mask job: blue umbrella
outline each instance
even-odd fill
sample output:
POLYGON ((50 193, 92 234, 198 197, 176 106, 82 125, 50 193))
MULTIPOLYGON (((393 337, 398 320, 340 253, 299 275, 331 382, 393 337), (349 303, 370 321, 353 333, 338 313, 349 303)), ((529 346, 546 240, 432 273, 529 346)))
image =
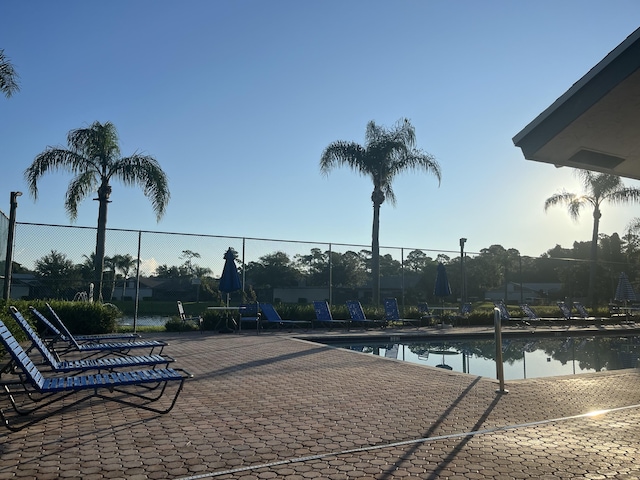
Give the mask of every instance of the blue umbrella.
POLYGON ((220 277, 218 289, 222 292, 227 294, 227 306, 229 302, 229 293, 240 290, 242 286, 235 262, 235 251, 231 248, 229 248, 224 255, 225 262, 221 277, 220 277))
MULTIPOLYGON (((435 284, 434 289, 434 295, 441 298, 442 302, 442 306, 444 307, 444 297, 451 295, 451 290, 447 275, 446 269, 443 263, 440 262, 437 267, 437 271, 435 284)), ((444 315, 441 319, 441 324, 444 328, 444 315)))
POLYGON ((434 295, 442 298, 451 295, 451 290, 447 275, 446 269, 443 263, 439 263, 437 267, 437 272, 435 284, 434 289, 434 295))

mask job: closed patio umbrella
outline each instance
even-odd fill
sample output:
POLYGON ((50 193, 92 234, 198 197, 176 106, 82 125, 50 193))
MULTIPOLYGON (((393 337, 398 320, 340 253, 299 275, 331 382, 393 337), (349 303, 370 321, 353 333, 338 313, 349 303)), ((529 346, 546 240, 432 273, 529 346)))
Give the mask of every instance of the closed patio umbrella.
MULTIPOLYGON (((224 255, 225 262, 218 286, 219 291, 226 294, 226 307, 229 307, 230 293, 241 289, 242 286, 235 262, 235 252, 230 246, 224 255)), ((228 310, 225 315, 225 321, 226 327, 224 331, 225 333, 231 331, 228 326, 229 315, 228 310)), ((240 327, 241 322, 238 322, 238 329, 240 327)))
MULTIPOLYGON (((444 304, 444 298, 451 295, 451 290, 446 270, 444 264, 440 262, 437 267, 436 279, 434 289, 434 295, 440 298, 443 306, 444 304)), ((442 326, 444 326, 444 320, 442 320, 442 326)))
POLYGON ((223 269, 218 288, 220 292, 228 294, 226 303, 229 307, 229 293, 240 290, 242 286, 235 262, 235 251, 230 247, 224 254, 225 263, 223 269))
POLYGON ((443 263, 439 263, 437 267, 437 271, 435 284, 434 289, 434 295, 441 298, 443 302, 445 297, 451 295, 451 290, 447 275, 446 268, 443 263))

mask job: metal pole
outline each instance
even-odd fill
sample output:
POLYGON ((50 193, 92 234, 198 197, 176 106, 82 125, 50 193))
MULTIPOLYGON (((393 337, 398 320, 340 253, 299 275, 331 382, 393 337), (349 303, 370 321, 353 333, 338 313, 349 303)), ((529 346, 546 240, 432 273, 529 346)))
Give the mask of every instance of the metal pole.
POLYGON ((519 255, 519 265, 520 285, 520 303, 522 304, 524 303, 523 292, 523 283, 522 274, 522 257, 523 256, 519 255))
POLYGON ((405 309, 405 275, 404 254, 404 248, 401 248, 401 274, 402 301, 402 315, 404 315, 405 309))
POLYGON ((141 260, 141 236, 142 232, 140 230, 138 233, 138 240, 137 263, 136 282, 135 305, 134 311, 133 328, 135 334, 137 330, 137 323, 139 303, 140 279, 141 274, 140 270, 141 260))
POLYGON ((10 297, 11 280, 12 274, 13 252, 16 219, 17 197, 22 195, 22 192, 10 192, 10 213, 7 239, 5 271, 3 290, 3 298, 8 301, 10 297))
POLYGON ((243 236, 242 243, 242 288, 243 296, 244 298, 245 288, 246 271, 245 260, 245 240, 246 240, 243 236))
POLYGON ((465 301, 466 291, 465 292, 464 258, 464 245, 467 240, 466 238, 460 238, 459 242, 460 246, 460 254, 461 276, 461 303, 460 308, 462 312, 465 301))
POLYGON ((332 245, 330 242, 329 247, 329 305, 331 308, 332 304, 332 289, 333 291, 332 282, 332 245))
POLYGON ((497 378, 499 382, 499 389, 495 391, 498 393, 508 393, 508 390, 505 390, 504 386, 504 372, 502 352, 501 320, 500 310, 496 307, 494 310, 495 341, 496 347, 496 366, 497 378))

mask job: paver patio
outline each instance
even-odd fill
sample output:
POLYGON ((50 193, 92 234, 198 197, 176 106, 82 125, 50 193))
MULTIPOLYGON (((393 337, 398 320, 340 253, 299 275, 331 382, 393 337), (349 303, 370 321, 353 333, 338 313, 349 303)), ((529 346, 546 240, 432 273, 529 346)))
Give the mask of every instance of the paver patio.
POLYGON ((640 478, 640 427, 640 372, 633 370, 506 382, 509 394, 498 394, 495 380, 361 354, 293 338, 293 333, 240 334, 161 334, 144 336, 170 341, 164 352, 176 358, 176 365, 193 373, 172 412, 163 416, 96 400, 16 433, 0 430, 0 478, 159 479, 166 478, 281 479, 496 478, 640 478), (590 411, 613 410, 599 415, 586 416, 590 411))

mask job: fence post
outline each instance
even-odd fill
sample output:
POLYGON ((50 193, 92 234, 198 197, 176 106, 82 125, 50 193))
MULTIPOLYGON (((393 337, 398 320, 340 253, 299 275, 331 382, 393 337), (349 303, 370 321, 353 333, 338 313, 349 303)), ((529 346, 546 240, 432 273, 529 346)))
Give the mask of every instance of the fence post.
POLYGON ((333 303, 332 298, 332 245, 330 242, 329 247, 329 305, 330 307, 333 303))
POLYGON ((498 393, 508 393, 508 390, 505 390, 504 386, 504 370, 502 352, 501 320, 501 316, 500 311, 497 307, 494 307, 494 320, 495 334, 496 356, 496 366, 497 378, 499 382, 499 389, 495 391, 498 393))
POLYGON ((17 202, 17 197, 22 195, 22 192, 10 192, 10 213, 8 230, 5 266, 5 273, 3 291, 3 298, 8 301, 10 297, 10 293, 12 272, 13 248, 15 231, 17 202))
POLYGON ((142 232, 138 230, 138 239, 137 262, 136 282, 135 297, 135 303, 133 325, 133 330, 135 334, 137 331, 137 323, 139 303, 140 280, 141 248, 141 238, 142 232))

